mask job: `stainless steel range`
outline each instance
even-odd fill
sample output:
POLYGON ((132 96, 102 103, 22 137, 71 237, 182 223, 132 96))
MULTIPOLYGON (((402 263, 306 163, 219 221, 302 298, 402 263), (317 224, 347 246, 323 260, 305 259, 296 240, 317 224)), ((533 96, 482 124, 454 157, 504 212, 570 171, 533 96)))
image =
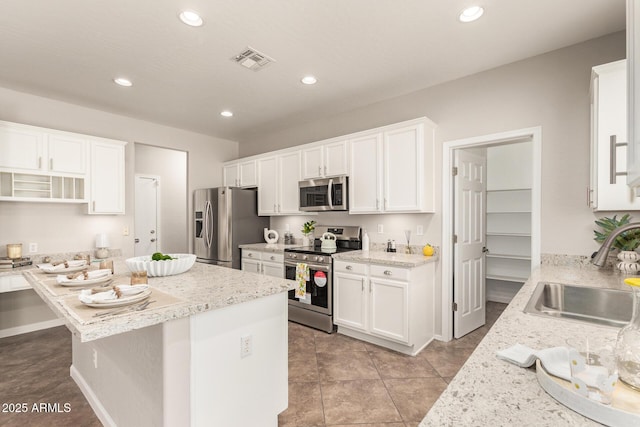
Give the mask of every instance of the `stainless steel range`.
POLYGON ((330 333, 334 332, 333 317, 333 299, 332 254, 361 249, 360 226, 315 226, 315 238, 313 247, 295 247, 285 249, 285 258, 284 262, 286 278, 292 280, 297 280, 298 273, 308 271, 305 296, 297 296, 294 290, 289 291, 289 320, 298 323, 303 324, 330 333), (324 251, 321 238, 324 235, 328 237, 335 236, 335 249, 325 244, 324 251))

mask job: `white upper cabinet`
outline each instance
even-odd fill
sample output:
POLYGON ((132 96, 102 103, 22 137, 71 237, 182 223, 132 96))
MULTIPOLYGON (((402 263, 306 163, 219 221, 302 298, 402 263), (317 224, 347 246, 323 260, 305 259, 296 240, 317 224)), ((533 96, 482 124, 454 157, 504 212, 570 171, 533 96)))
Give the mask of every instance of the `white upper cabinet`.
POLYGON ((627 0, 626 20, 627 22, 626 31, 628 90, 629 97, 628 102, 628 136, 629 144, 628 148, 627 169, 628 173, 627 180, 628 185, 634 187, 640 187, 640 77, 640 28, 637 27, 640 22, 640 0, 627 0))
POLYGON ((349 201, 350 213, 369 213, 381 211, 382 191, 382 156, 382 133, 375 134, 366 136, 351 140, 351 173, 349 177, 349 201))
POLYGON ((48 161, 46 166, 48 171, 66 174, 77 174, 82 175, 87 172, 87 155, 89 143, 86 137, 62 134, 49 134, 47 146, 48 148, 48 161))
POLYGON ((640 199, 636 197, 633 190, 627 184, 627 150, 628 146, 627 131, 627 80, 626 59, 594 67, 592 71, 591 98, 591 187, 589 193, 589 204, 596 211, 640 210, 640 199))
POLYGON ((90 181, 90 201, 88 211, 89 214, 125 214, 125 146, 126 142, 102 140, 93 140, 91 144, 90 181))
POLYGON ((379 129, 376 133, 351 139, 350 198, 350 214, 367 213, 434 212, 435 207, 434 196, 434 155, 433 151, 434 131, 434 124, 424 118, 379 129))
POLYGON ((347 175, 349 171, 348 167, 349 163, 348 158, 348 140, 338 140, 307 148, 302 150, 302 179, 310 179, 343 175, 347 175))
POLYGON ((225 164, 223 171, 223 185, 233 187, 251 188, 257 186, 257 167, 256 160, 246 160, 225 164))
POLYGON ((271 215, 281 215, 302 214, 299 210, 298 195, 298 182, 300 179, 300 151, 291 151, 275 156, 271 156, 257 159, 258 171, 258 214, 262 216, 271 215))
POLYGON ((0 157, 0 167, 9 169, 26 170, 32 171, 41 170, 45 148, 46 136, 45 132, 36 128, 5 122, 0 122, 0 149, 2 153, 0 157))

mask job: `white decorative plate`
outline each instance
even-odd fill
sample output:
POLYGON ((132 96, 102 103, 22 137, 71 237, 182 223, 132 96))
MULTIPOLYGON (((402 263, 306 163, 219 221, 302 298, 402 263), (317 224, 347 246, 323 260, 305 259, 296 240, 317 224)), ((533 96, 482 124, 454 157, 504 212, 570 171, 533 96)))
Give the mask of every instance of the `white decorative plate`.
POLYGON ((71 266, 67 268, 52 270, 47 270, 48 267, 49 269, 53 267, 51 264, 40 264, 36 266, 41 269, 40 270, 47 274, 61 274, 79 271, 80 271, 89 267, 85 264, 76 266, 71 266))
POLYGON ((113 279, 111 275, 107 276, 79 281, 77 280, 71 280, 60 282, 59 281, 58 285, 68 287, 82 287, 100 284, 105 284, 110 283, 113 279))
POLYGON ((83 303, 84 305, 95 308, 110 308, 124 306, 134 304, 138 302, 148 298, 151 294, 151 289, 146 289, 146 290, 138 294, 120 298, 119 299, 101 302, 89 303, 83 303))

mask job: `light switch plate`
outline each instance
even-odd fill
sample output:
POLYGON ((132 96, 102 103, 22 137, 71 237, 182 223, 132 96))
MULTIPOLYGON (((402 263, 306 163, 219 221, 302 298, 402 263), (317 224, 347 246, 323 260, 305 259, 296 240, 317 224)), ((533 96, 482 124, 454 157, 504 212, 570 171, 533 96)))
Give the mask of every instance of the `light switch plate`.
POLYGON ((377 227, 377 231, 378 233, 382 233, 384 232, 384 228, 383 224, 378 224, 377 227))

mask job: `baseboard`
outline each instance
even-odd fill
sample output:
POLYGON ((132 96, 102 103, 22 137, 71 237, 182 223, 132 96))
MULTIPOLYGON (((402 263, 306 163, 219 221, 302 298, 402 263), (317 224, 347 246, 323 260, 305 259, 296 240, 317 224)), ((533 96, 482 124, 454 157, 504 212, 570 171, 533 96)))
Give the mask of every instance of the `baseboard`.
POLYGON ((36 331, 64 325, 64 321, 61 319, 54 319, 46 321, 38 322, 0 330, 0 338, 4 338, 7 337, 36 331))
POLYGON ((96 415, 103 425, 109 427, 117 427, 117 425, 110 416, 93 391, 78 370, 71 364, 70 371, 70 375, 78 386, 90 405, 96 415))

